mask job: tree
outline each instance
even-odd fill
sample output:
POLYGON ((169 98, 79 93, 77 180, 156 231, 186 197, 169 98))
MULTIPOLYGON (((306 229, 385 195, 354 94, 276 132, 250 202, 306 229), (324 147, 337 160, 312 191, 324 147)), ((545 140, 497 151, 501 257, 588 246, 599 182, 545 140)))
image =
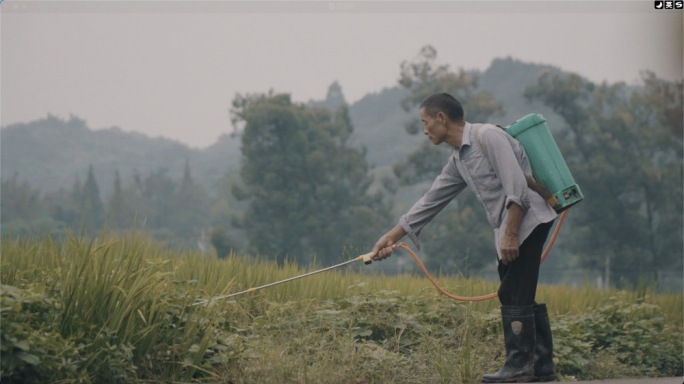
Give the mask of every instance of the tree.
POLYGON ((644 87, 631 88, 622 83, 597 85, 574 74, 568 75, 545 73, 540 76, 537 84, 527 88, 526 97, 541 100, 555 110, 567 123, 568 130, 559 134, 559 145, 586 197, 581 207, 573 211, 572 243, 568 247, 577 254, 582 265, 589 269, 604 269, 604 277, 607 282, 624 280, 634 284, 642 275, 652 276, 657 279, 657 269, 682 270, 682 120, 682 82, 670 82, 659 79, 652 73, 646 72, 642 75, 644 87))
POLYGON ((350 147, 348 141, 353 129, 345 106, 335 112, 310 107, 292 102, 288 94, 268 94, 245 97, 237 96, 233 104, 234 121, 245 123, 242 138, 242 161, 241 176, 244 187, 234 187, 233 193, 238 198, 248 198, 249 205, 240 223, 247 233, 250 249, 261 254, 271 256, 282 262, 287 258, 308 262, 315 256, 319 262, 337 261, 344 247, 354 246, 368 248, 379 234, 378 230, 386 226, 388 209, 382 203, 381 196, 369 194, 368 190, 371 183, 364 151, 350 147))
POLYGON ((106 222, 108 227, 115 228, 125 228, 133 223, 125 198, 124 192, 122 188, 120 176, 118 169, 115 174, 112 194, 109 199, 107 206, 106 222))
MULTIPOLYGON (((429 255, 426 264, 431 268, 439 267, 449 271, 467 275, 478 269, 495 255, 491 232, 483 209, 470 191, 466 190, 436 218, 422 234, 425 254, 429 255)), ((503 113, 503 105, 486 92, 478 90, 478 77, 461 69, 453 73, 447 65, 436 65, 437 52, 432 46, 424 46, 416 60, 402 63, 399 84, 410 91, 410 95, 402 101, 402 107, 407 111, 415 111, 422 101, 432 94, 446 92, 455 96, 464 105, 467 121, 486 121, 491 115, 503 113)), ((426 140, 419 149, 409 155, 407 160, 396 165, 394 171, 400 185, 408 186, 433 180, 440 172, 454 148, 445 145, 435 148, 426 140)), ((406 129, 409 134, 423 133, 417 117, 407 123, 406 129)))
POLYGON ((77 177, 77 181, 73 184, 71 192, 61 189, 56 192, 45 194, 45 205, 49 207, 49 213, 52 219, 59 223, 64 227, 73 230, 79 230, 79 210, 77 206, 78 201, 74 199, 76 194, 80 195, 81 184, 77 177))
POLYGON ((95 179, 94 170, 92 164, 89 167, 87 177, 80 194, 81 202, 80 200, 81 226, 87 232, 93 232, 101 229, 104 217, 104 207, 100 197, 99 188, 95 179))
POLYGON ((200 234, 204 226, 208 224, 207 214, 208 204, 208 196, 204 189, 193 181, 190 166, 190 162, 186 158, 183 177, 174 195, 174 203, 166 225, 171 229, 180 237, 188 241, 196 239, 200 234))
POLYGON ((218 258, 227 258, 230 253, 236 249, 234 239, 222 228, 216 228, 212 230, 210 237, 210 241, 212 245, 215 249, 218 258))
POLYGON ((169 221, 170 214, 174 207, 174 195, 178 184, 168 175, 168 168, 160 168, 149 174, 142 182, 142 195, 144 202, 144 211, 141 216, 145 223, 146 227, 153 228, 166 228, 169 221))
POLYGON ((44 210, 39 191, 33 188, 26 182, 19 182, 17 172, 11 178, 2 181, 1 190, 1 200, 0 217, 3 224, 8 224, 14 221, 22 221, 29 222, 37 219, 43 214, 44 210))
MULTIPOLYGON (((216 188, 217 195, 212 199, 208 209, 208 219, 212 229, 208 232, 213 236, 214 232, 219 233, 224 233, 230 242, 230 248, 236 251, 241 251, 245 249, 247 244, 246 235, 240 225, 240 219, 248 204, 246 195, 241 201, 234 196, 234 186, 241 184, 239 170, 231 170, 224 175, 219 181, 216 188)), ((221 254, 220 250, 212 240, 212 244, 217 250, 217 254, 221 254)))
MULTIPOLYGON (((41 198, 39 190, 34 188, 26 181, 19 182, 17 172, 11 178, 2 181, 0 198, 1 202, 1 218, 3 233, 13 236, 21 236, 38 234, 43 235, 62 236, 67 228, 65 221, 56 220, 50 209, 51 205, 54 201, 50 195, 41 198)), ((72 222, 76 222, 78 216, 75 210, 70 210, 72 222)), ((68 197, 65 200, 69 206, 68 197)))

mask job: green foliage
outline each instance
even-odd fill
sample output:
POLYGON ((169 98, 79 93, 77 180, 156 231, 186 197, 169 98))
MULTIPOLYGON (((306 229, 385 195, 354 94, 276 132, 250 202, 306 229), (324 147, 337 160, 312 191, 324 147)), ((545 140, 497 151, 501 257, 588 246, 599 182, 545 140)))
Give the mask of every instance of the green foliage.
POLYGON ((363 152, 347 145, 353 129, 345 107, 333 113, 325 109, 314 109, 291 102, 289 95, 274 95, 270 94, 235 99, 235 120, 244 122, 242 177, 244 190, 238 187, 234 189, 236 197, 250 197, 249 206, 242 218, 242 224, 247 233, 251 250, 275 258, 281 263, 287 258, 309 261, 315 256, 319 261, 329 261, 346 246, 360 247, 371 243, 378 228, 386 224, 387 208, 383 205, 381 196, 368 193, 371 181, 363 152))
POLYGON ((246 348, 237 365, 242 370, 230 371, 231 377, 239 377, 243 383, 266 381, 293 382, 305 381, 333 383, 358 382, 382 383, 387 382, 409 383, 414 382, 473 382, 479 379, 486 356, 477 354, 486 349, 488 339, 494 336, 479 334, 479 315, 466 306, 442 305, 423 294, 404 296, 395 291, 382 290, 318 303, 303 301, 267 305, 246 327, 238 330, 246 348))
MULTIPOLYGON (((437 53, 433 46, 427 45, 420 50, 420 57, 412 62, 402 61, 399 84, 411 91, 411 95, 401 103, 406 111, 413 109, 429 96, 436 93, 446 92, 451 94, 461 101, 466 111, 466 117, 471 121, 483 121, 493 114, 501 113, 503 109, 502 104, 494 99, 492 95, 484 91, 478 90, 478 76, 467 72, 461 68, 457 73, 452 72, 447 65, 436 65, 437 53)), ((421 131, 413 124, 407 127, 409 133, 415 134, 421 131)))
POLYGON ((104 208, 100 196, 99 188, 95 179, 94 170, 92 164, 89 167, 86 181, 79 193, 74 197, 74 201, 79 205, 80 211, 80 226, 90 232, 99 230, 103 223, 104 208))
POLYGON ((0 211, 3 213, 0 217, 3 226, 14 221, 32 221, 38 219, 44 211, 44 207, 40 198, 40 192, 31 187, 26 181, 22 182, 19 181, 16 173, 11 177, 3 180, 1 186, 2 195, 0 211))
POLYGON ((201 368, 198 362, 213 342, 214 332, 211 324, 198 318, 188 306, 192 291, 176 291, 168 265, 172 259, 159 257, 150 246, 136 240, 128 239, 87 242, 69 238, 65 244, 57 244, 47 239, 34 246, 27 242, 5 239, 2 243, 2 280, 15 285, 2 285, 2 382, 44 382, 51 380, 69 382, 130 382, 137 378, 164 377, 175 380, 186 380, 196 376, 201 368))
POLYGON ((582 379, 603 379, 611 376, 611 371, 605 368, 614 366, 628 367, 629 374, 652 375, 682 376, 682 357, 684 350, 681 341, 683 336, 681 327, 674 327, 666 324, 660 307, 640 300, 630 303, 626 302, 624 294, 609 299, 600 307, 587 310, 585 314, 563 318, 553 329, 556 342, 556 357, 559 369, 566 375, 576 376, 582 379))
POLYGON ((213 247, 215 248, 217 256, 220 258, 226 258, 232 250, 236 249, 235 242, 226 232, 226 231, 220 228, 215 228, 212 232, 210 236, 210 240, 213 247))
POLYGON ((201 236, 204 228, 210 226, 212 218, 208 214, 210 200, 204 188, 194 182, 190 170, 190 163, 186 162, 184 175, 180 181, 173 180, 167 168, 161 168, 143 178, 136 176, 131 184, 124 186, 117 170, 114 174, 113 191, 105 205, 100 197, 96 171, 92 165, 88 169, 86 182, 82 184, 77 178, 69 192, 62 190, 55 193, 47 194, 43 200, 25 183, 19 184, 15 177, 3 182, 3 200, 8 212, 7 216, 3 215, 3 226, 16 236, 42 234, 51 234, 63 237, 70 231, 94 237, 105 228, 110 231, 124 230, 132 226, 140 226, 157 239, 174 246, 194 245, 201 236))
MULTIPOLYGON (((45 119, 2 127, 3 150, 1 155, 3 167, 2 190, 2 228, 17 235, 48 233, 63 236, 69 231, 95 236, 105 227, 111 231, 124 230, 134 225, 157 239, 175 246, 193 247, 203 240, 203 230, 218 224, 230 228, 229 224, 209 215, 207 211, 220 192, 215 193, 216 185, 227 172, 238 169, 239 141, 226 136, 220 138, 215 145, 202 150, 189 148, 179 143, 163 138, 150 138, 137 133, 125 132, 118 128, 91 130, 84 121, 74 117, 67 120, 49 116, 45 119)), ((231 212, 232 207, 223 205, 214 210, 215 214, 231 212)))
POLYGON ((85 379, 79 371, 81 360, 81 348, 77 347, 74 342, 62 336, 55 325, 58 301, 48 296, 46 286, 39 284, 32 284, 23 289, 2 284, 0 294, 0 309, 2 316, 2 330, 0 338, 0 377, 3 383, 43 383, 48 378, 55 381, 63 379, 85 379))
MULTIPOLYGON (((292 282, 231 300, 216 301, 206 306, 191 306, 195 301, 302 274, 304 270, 291 263, 278 268, 274 262, 249 260, 233 255, 221 260, 194 253, 180 255, 174 250, 163 250, 148 241, 133 237, 109 237, 89 242, 71 238, 60 244, 46 238, 39 240, 2 240, 0 275, 1 353, 0 379, 4 383, 230 382, 237 383, 363 382, 368 383, 468 383, 478 381, 483 373, 498 369, 504 354, 497 302, 458 304, 439 296, 423 278, 336 271, 292 282)), ((654 295, 541 286, 540 290, 550 309, 559 375, 585 378, 682 375, 682 295, 654 295)), ((492 282, 443 278, 440 282, 451 291, 464 294, 483 293, 495 288, 492 282)))
POLYGON ((120 175, 117 169, 115 173, 113 192, 108 201, 106 211, 106 221, 112 228, 124 228, 131 225, 131 219, 134 215, 127 209, 129 205, 123 191, 120 175))

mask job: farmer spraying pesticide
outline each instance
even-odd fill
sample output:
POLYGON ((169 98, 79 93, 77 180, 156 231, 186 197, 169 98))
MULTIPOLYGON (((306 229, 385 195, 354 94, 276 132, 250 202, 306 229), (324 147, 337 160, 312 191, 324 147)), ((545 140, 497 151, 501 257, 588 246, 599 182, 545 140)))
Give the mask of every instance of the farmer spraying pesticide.
MULTIPOLYGON (((497 293, 500 302, 507 360, 498 372, 484 375, 482 381, 486 383, 545 381, 555 380, 551 332, 546 306, 535 302, 535 298, 542 252, 551 227, 557 216, 558 200, 535 185, 530 162, 522 145, 504 130, 492 124, 475 124, 465 121, 463 109, 459 101, 449 94, 443 93, 430 96, 421 105, 419 111, 425 134, 434 145, 445 143, 455 148, 453 153, 427 193, 415 203, 409 211, 401 217, 397 225, 379 239, 372 249, 372 260, 384 260, 395 250, 400 239, 407 235, 420 248, 418 236, 423 228, 454 198, 468 185, 485 208, 488 221, 493 229, 498 259, 498 271, 501 283, 497 293)), ((582 198, 579 189, 574 188, 578 200, 582 198)))
POLYGON ((540 265, 548 254, 567 213, 566 209, 584 199, 580 189, 575 182, 541 115, 529 114, 505 129, 489 124, 472 124, 465 121, 463 109, 459 101, 449 94, 443 93, 430 96, 422 104, 419 111, 426 136, 436 145, 446 143, 454 148, 454 152, 428 192, 400 219, 398 224, 377 241, 371 252, 332 266, 234 293, 195 302, 193 306, 206 305, 335 269, 360 261, 367 264, 387 258, 398 248, 408 252, 429 280, 441 294, 458 301, 480 301, 498 297, 501 304, 506 353, 505 365, 496 373, 484 375, 483 383, 496 383, 540 381, 555 381, 552 338, 546 306, 535 302, 536 291, 540 265), (406 235, 420 248, 418 237, 422 229, 454 198, 467 186, 471 187, 484 207, 494 234, 501 283, 497 292, 475 297, 457 296, 442 289, 409 246, 398 241, 406 235), (554 221, 560 211, 562 214, 545 250, 544 245, 554 221))

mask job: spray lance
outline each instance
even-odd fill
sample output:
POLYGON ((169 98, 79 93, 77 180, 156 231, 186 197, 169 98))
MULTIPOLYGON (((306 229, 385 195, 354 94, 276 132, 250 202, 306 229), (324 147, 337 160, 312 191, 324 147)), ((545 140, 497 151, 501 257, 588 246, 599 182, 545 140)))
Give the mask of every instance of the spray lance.
MULTIPOLYGON (((559 149, 552 136, 543 116, 538 114, 529 114, 504 129, 521 143, 527 153, 534 175, 534 181, 543 187, 543 196, 554 209, 561 214, 550 239, 546 246, 541 258, 541 263, 545 261, 556 239, 571 206, 581 201, 584 197, 579 187, 575 182, 559 149)), ((361 260, 367 265, 372 263, 374 254, 370 252, 344 262, 325 268, 260 286, 247 289, 242 291, 197 302, 191 305, 205 305, 213 302, 227 299, 317 274, 342 267, 361 260)), ((444 290, 430 274, 422 262, 406 242, 392 245, 393 249, 401 248, 407 251, 438 292, 454 300, 471 302, 487 300, 497 297, 496 292, 480 296, 471 297, 455 295, 444 290)), ((529 179, 527 184, 532 184, 529 179)))
POLYGON ((252 293, 258 290, 270 287, 292 281, 324 272, 338 268, 358 261, 362 261, 366 264, 371 264, 373 253, 371 252, 332 266, 317 270, 293 277, 274 282, 260 286, 254 287, 238 292, 231 294, 215 297, 211 299, 197 302, 191 305, 199 305, 208 304, 211 302, 227 299, 249 293, 252 293))

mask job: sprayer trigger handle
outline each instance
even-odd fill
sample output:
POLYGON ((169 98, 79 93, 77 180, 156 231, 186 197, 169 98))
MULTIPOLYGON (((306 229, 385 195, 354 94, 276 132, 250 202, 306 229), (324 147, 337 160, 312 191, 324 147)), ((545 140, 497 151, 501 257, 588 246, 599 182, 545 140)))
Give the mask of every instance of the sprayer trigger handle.
POLYGON ((369 252, 369 253, 359 256, 358 259, 362 260, 367 265, 372 263, 373 262, 372 257, 374 254, 373 252, 369 252))

